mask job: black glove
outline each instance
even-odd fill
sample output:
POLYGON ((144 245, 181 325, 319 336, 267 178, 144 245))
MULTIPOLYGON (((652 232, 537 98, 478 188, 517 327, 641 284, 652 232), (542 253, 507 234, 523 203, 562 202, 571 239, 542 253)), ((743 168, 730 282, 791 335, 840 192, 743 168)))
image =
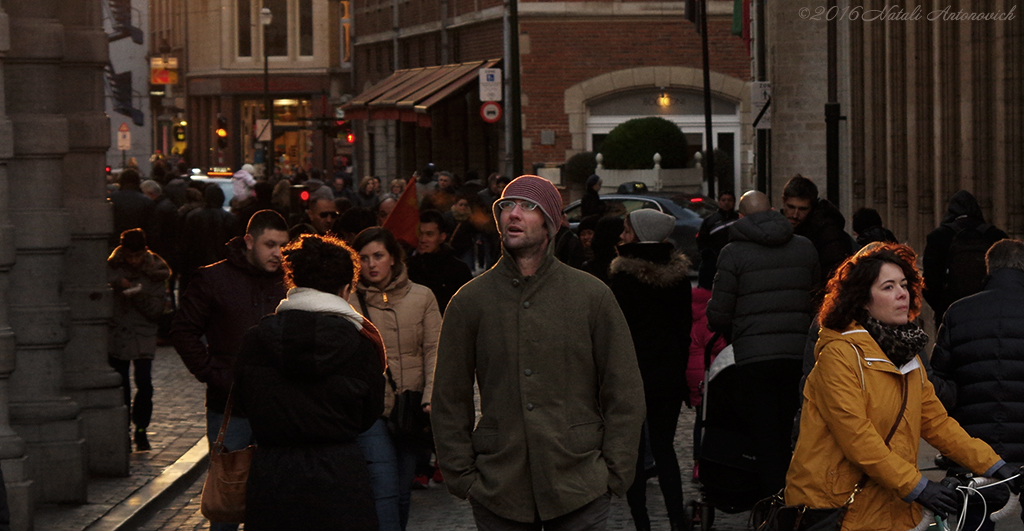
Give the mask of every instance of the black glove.
POLYGON ((1015 468, 1009 464, 1005 464, 993 473, 993 477, 1000 480, 1004 480, 1012 477, 1016 475, 1017 477, 1006 483, 1014 494, 1020 494, 1023 486, 1024 486, 1024 477, 1020 476, 1021 468, 1015 468))
POLYGON ((926 485, 915 501, 942 518, 946 518, 950 512, 956 512, 957 496, 956 491, 949 487, 940 483, 928 479, 926 485))

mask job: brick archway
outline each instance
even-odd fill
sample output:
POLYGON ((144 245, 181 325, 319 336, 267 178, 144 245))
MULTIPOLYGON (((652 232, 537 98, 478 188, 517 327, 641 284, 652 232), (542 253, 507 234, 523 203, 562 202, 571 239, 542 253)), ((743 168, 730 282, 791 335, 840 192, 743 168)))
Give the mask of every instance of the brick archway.
MULTIPOLYGON (((587 103, 597 98, 620 92, 641 88, 682 88, 699 91, 703 91, 703 75, 700 69, 678 66, 656 66, 631 68, 602 74, 570 87, 564 91, 564 108, 569 124, 569 130, 572 140, 572 148, 567 157, 584 150, 586 145, 587 103)), ((711 90, 714 95, 739 103, 742 128, 741 145, 749 145, 750 139, 749 126, 751 122, 749 84, 741 79, 714 72, 710 73, 711 90)))

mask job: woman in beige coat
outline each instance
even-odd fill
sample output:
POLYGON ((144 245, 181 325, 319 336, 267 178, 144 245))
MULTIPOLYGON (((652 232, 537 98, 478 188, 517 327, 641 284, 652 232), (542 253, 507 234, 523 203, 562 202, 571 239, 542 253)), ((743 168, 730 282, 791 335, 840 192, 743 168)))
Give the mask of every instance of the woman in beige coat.
POLYGON ((379 329, 385 345, 389 370, 395 389, 389 384, 386 388, 384 416, 357 439, 369 464, 381 531, 405 529, 409 514, 410 492, 417 459, 423 448, 415 444, 393 437, 388 431, 384 418, 389 415, 397 395, 407 390, 423 392, 421 405, 429 414, 438 337, 442 318, 431 289, 409 281, 403 261, 404 254, 391 232, 381 227, 371 227, 360 232, 353 242, 353 248, 359 253, 361 264, 360 282, 348 301, 379 329))

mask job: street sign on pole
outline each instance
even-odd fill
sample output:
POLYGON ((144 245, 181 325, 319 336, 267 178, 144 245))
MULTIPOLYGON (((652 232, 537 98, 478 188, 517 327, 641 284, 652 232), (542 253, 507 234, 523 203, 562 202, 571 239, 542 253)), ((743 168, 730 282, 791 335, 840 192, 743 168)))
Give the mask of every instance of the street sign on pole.
POLYGON ((771 114, 770 103, 772 91, 770 82, 766 81, 756 81, 751 83, 751 98, 752 114, 755 118, 754 125, 755 129, 771 129, 771 114))
POLYGON ((497 102, 502 101, 502 87, 503 81, 502 74, 502 70, 498 68, 481 68, 479 71, 479 94, 481 102, 497 102))
POLYGON ((480 114, 483 120, 488 123, 495 123, 499 121, 502 115, 502 109, 500 104, 496 102, 490 101, 483 104, 480 109, 480 114))
POLYGON ((131 149, 131 135, 129 127, 126 123, 122 123, 118 130, 118 138, 117 143, 118 149, 122 151, 126 151, 131 149))

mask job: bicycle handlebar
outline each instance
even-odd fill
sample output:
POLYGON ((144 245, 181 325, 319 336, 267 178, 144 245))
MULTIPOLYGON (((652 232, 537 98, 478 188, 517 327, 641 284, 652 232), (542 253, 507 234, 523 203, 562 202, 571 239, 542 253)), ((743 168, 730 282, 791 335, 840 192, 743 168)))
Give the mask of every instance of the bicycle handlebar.
MULTIPOLYGON (((1019 474, 1005 480, 1000 480, 996 478, 980 477, 972 478, 961 486, 957 487, 957 491, 964 491, 964 504, 972 491, 1009 481, 1019 476, 1019 474)), ((1006 517, 1021 505, 1019 496, 1011 494, 1008 502, 1003 507, 989 515, 989 519, 994 523, 1006 517)), ((918 525, 908 531, 923 531, 929 527, 935 516, 934 512, 929 509, 925 508, 922 513, 922 517, 918 525)))

